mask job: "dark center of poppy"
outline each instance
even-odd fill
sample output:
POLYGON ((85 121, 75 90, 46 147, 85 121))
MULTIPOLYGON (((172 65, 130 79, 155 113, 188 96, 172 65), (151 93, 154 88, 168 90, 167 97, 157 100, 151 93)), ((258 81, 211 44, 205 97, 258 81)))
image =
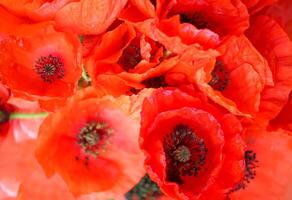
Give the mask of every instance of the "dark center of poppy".
POLYGON ((124 49, 122 54, 118 61, 118 64, 121 65, 124 70, 128 72, 131 69, 135 68, 135 67, 142 59, 142 57, 140 53, 140 47, 139 40, 135 38, 128 46, 124 49))
POLYGON ((48 56, 43 56, 39 58, 36 62, 35 69, 36 73, 39 74, 43 81, 50 83, 58 79, 60 79, 64 77, 64 65, 60 58, 50 55, 48 56))
POLYGON ((6 110, 2 109, 0 109, 0 124, 5 123, 9 120, 9 114, 6 110))
POLYGON ((103 148, 106 143, 106 139, 112 134, 112 129, 108 127, 107 123, 103 122, 89 122, 81 129, 79 134, 78 135, 78 139, 77 143, 81 146, 82 150, 87 154, 91 155, 96 156, 100 153, 101 148, 103 148))
POLYGON ((157 1, 155 0, 150 0, 150 1, 154 6, 155 8, 157 4, 157 1))
POLYGON ((207 20, 202 13, 196 12, 192 13, 184 13, 180 14, 180 22, 183 23, 188 23, 193 24, 196 28, 200 29, 204 29, 209 27, 209 24, 207 20))
POLYGON ((256 157, 256 153, 255 152, 251 150, 247 150, 244 154, 245 166, 244 176, 241 182, 234 186, 227 194, 227 199, 230 199, 230 194, 242 189, 245 189, 250 182, 251 180, 255 179, 256 175, 256 169, 258 166, 258 161, 256 157))
POLYGON ((205 163, 207 152, 207 148, 206 148, 204 140, 198 137, 192 129, 185 125, 177 125, 171 133, 166 135, 163 140, 163 146, 165 154, 167 167, 166 166, 167 181, 175 182, 179 184, 183 184, 182 176, 198 176, 200 171, 203 167, 205 163))
POLYGON ((159 77, 154 77, 147 79, 143 81, 142 80, 142 84, 144 84, 146 88, 154 88, 167 87, 168 85, 165 81, 165 80, 164 76, 157 76, 159 77))
POLYGON ((212 78, 210 82, 208 84, 212 86, 212 88, 219 91, 223 91, 228 87, 230 79, 229 80, 229 75, 228 71, 225 70, 223 62, 217 60, 214 68, 212 72, 211 71, 212 78))

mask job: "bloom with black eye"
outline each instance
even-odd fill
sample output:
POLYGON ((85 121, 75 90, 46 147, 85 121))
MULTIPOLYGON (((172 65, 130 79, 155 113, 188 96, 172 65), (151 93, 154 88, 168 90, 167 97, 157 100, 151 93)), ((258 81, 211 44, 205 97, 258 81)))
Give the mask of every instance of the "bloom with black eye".
POLYGON ((195 97, 176 89, 157 89, 152 95, 144 100, 141 116, 140 145, 146 156, 145 167, 151 179, 157 183, 165 194, 171 198, 188 200, 191 199, 202 199, 206 198, 221 199, 225 197, 227 192, 243 179, 245 173, 244 158, 245 144, 241 138, 242 127, 239 121, 232 115, 222 111, 199 97, 195 97))
MULTIPOLYGON (((35 24, 28 23, 20 24, 14 21, 4 20, 1 24, 2 30, 2 34, 9 39, 3 40, 0 45, 0 57, 5 59, 0 59, 0 77, 4 84, 8 86, 12 92, 23 98, 38 100, 47 100, 55 99, 62 100, 72 95, 81 76, 81 46, 78 37, 73 34, 57 31, 54 26, 54 22, 34 23, 35 24), (14 29, 18 30, 16 35, 14 29)), ((10 14, 0 9, 0 15, 1 19, 11 18, 10 14)))
POLYGON ((143 154, 140 152, 138 144, 139 124, 139 113, 131 113, 129 108, 130 104, 130 98, 124 96, 117 99, 107 96, 101 98, 103 93, 89 87, 77 93, 60 111, 59 111, 48 116, 41 126, 37 142, 36 157, 48 176, 58 173, 64 179, 72 193, 79 195, 94 192, 101 191, 105 192, 110 190, 112 193, 123 194, 130 190, 142 177, 145 172, 143 168, 143 154))
POLYGON ((261 95, 266 87, 273 84, 272 73, 266 61, 260 53, 256 50, 248 39, 243 35, 227 37, 217 49, 221 54, 221 56, 216 58, 216 61, 212 67, 207 67, 203 70, 199 70, 197 74, 197 83, 199 87, 208 97, 234 114, 241 115, 245 114, 254 115, 258 110, 259 112, 261 95), (203 79, 201 74, 203 74, 203 79))

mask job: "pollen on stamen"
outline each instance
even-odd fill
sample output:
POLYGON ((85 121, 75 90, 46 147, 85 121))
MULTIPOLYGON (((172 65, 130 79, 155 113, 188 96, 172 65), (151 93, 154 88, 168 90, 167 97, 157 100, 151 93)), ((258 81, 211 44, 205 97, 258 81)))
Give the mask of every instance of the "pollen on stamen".
POLYGON ((95 157, 99 155, 102 151, 103 152, 105 147, 107 143, 108 138, 112 135, 112 130, 108 125, 107 123, 103 122, 89 122, 81 129, 77 137, 77 143, 81 148, 85 154, 86 155, 85 160, 85 165, 87 165, 89 159, 88 155, 91 155, 95 157))
POLYGON ((58 79, 59 79, 63 78, 65 74, 64 67, 64 63, 61 61, 59 57, 54 56, 50 54, 51 55, 46 56, 42 56, 36 61, 35 68, 36 73, 37 73, 44 82, 51 83, 58 79))
POLYGON ((214 68, 212 72, 211 71, 212 78, 208 83, 214 90, 223 91, 227 88, 230 82, 229 74, 227 70, 224 67, 224 63, 220 61, 216 61, 215 67, 214 68))
POLYGON ((181 125, 177 125, 171 133, 166 135, 163 140, 163 146, 165 154, 167 167, 166 166, 167 181, 174 182, 179 184, 183 184, 182 176, 192 176, 197 177, 204 166, 207 154, 207 149, 204 140, 198 137, 194 131, 186 125, 179 124, 181 125))

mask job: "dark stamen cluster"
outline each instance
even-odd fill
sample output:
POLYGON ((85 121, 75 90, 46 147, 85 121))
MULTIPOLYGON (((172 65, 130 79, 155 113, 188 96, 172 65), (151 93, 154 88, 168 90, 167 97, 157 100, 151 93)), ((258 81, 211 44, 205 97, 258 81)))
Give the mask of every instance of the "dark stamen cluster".
POLYGON ((9 112, 5 109, 0 107, 0 124, 5 123, 9 120, 9 112))
POLYGON ((155 88, 166 87, 168 86, 166 82, 165 83, 165 79, 164 76, 157 76, 159 77, 154 77, 147 79, 143 81, 142 80, 142 84, 144 84, 146 88, 155 88))
POLYGON ((229 75, 228 71, 225 70, 223 62, 217 60, 214 68, 211 74, 212 75, 212 79, 211 80, 208 84, 212 86, 213 89, 220 91, 224 91, 227 87, 229 84, 229 75))
POLYGON ((104 122, 91 122, 89 123, 88 123, 81 129, 79 134, 78 135, 78 140, 77 142, 81 147, 84 152, 89 155, 97 156, 100 152, 101 148, 103 148, 106 144, 106 140, 112 133, 112 129, 108 127, 108 125, 104 122))
POLYGON ((47 56, 43 56, 39 58, 36 62, 35 69, 36 73, 38 73, 42 79, 42 80, 46 82, 51 83, 56 80, 64 77, 64 65, 59 58, 51 55, 47 56))
POLYGON ((204 29, 209 27, 209 24, 205 17, 200 13, 197 12, 193 13, 184 13, 180 14, 180 22, 183 23, 188 23, 193 24, 196 28, 200 29, 204 29))
MULTIPOLYGON (((232 193, 242 189, 245 189, 250 182, 251 180, 255 179, 256 175, 256 169, 258 166, 258 161, 256 157, 256 153, 255 152, 251 150, 247 150, 244 155, 245 163, 245 167, 244 176, 243 180, 239 183, 232 189, 228 192, 227 196, 228 196, 231 194, 232 193)), ((227 197, 228 200, 229 197, 227 197)))
POLYGON ((205 145, 204 140, 200 138, 194 133, 192 129, 185 125, 177 125, 174 129, 170 134, 166 135, 163 141, 163 146, 166 158, 166 162, 167 166, 166 168, 167 178, 168 181, 175 182, 179 184, 183 184, 182 176, 198 176, 200 171, 203 167, 205 163, 207 153, 207 149, 205 145))
POLYGON ((119 60, 118 59, 118 64, 122 66, 124 70, 128 72, 130 69, 134 69, 137 64, 142 60, 142 57, 140 53, 140 46, 139 41, 136 40, 138 39, 134 39, 123 51, 123 52, 119 60))

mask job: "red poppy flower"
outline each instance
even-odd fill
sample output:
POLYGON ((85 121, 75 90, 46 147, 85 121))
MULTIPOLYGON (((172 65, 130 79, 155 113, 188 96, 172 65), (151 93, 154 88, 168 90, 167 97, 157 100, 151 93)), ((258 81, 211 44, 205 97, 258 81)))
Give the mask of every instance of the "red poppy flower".
POLYGON ((250 28, 247 32, 247 36, 256 48, 266 59, 272 72, 272 76, 274 85, 267 85, 261 94, 260 111, 265 117, 269 119, 273 118, 277 115, 288 100, 290 91, 292 90, 292 43, 286 33, 276 21, 266 16, 261 16, 253 18, 252 23, 250 28), (258 29, 259 25, 262 28, 258 29))
POLYGON ((67 4, 59 10, 56 14, 56 18, 55 18, 58 28, 74 32, 78 34, 99 34, 105 32, 108 27, 115 21, 127 2, 127 0, 82 0, 78 1, 75 1, 67 4))
POLYGON ((196 82, 199 88, 212 99, 212 100, 228 109, 231 112, 235 114, 255 114, 259 109, 261 93, 266 85, 274 83, 271 79, 272 76, 268 65, 264 58, 257 52, 253 46, 245 36, 241 35, 239 36, 233 36, 228 38, 219 46, 218 51, 222 54, 217 59, 215 66, 206 70, 201 70, 197 72, 198 74, 196 82))
POLYGON ((81 74, 80 57, 81 57, 79 40, 76 36, 63 32, 57 32, 54 28, 54 22, 46 22, 35 24, 27 24, 19 19, 6 12, 5 10, 1 9, 0 12, 1 17, 0 22, 1 23, 0 32, 1 36, 0 51, 1 58, 0 63, 0 72, 1 80, 15 93, 24 97, 29 97, 33 99, 63 98, 72 95, 81 74))
POLYGON ((146 87, 156 88, 171 85, 178 85, 190 82, 187 75, 192 79, 191 75, 194 75, 196 69, 205 66, 212 66, 215 61, 216 52, 211 50, 207 51, 203 51, 197 46, 188 46, 181 43, 178 38, 170 38, 154 27, 149 20, 135 25, 136 30, 132 25, 126 23, 122 24, 115 29, 104 34, 99 44, 98 43, 86 59, 86 67, 91 78, 94 86, 104 87, 114 95, 124 94, 134 90, 139 90, 146 87))
POLYGON ((35 158, 35 154, 34 150, 36 145, 35 134, 38 129, 42 119, 27 119, 23 120, 18 120, 18 123, 12 123, 11 128, 7 136, 0 145, 0 157, 3 159, 0 163, 0 199, 6 200, 10 199, 27 200, 47 200, 51 199, 58 200, 85 200, 96 199, 105 200, 109 198, 120 200, 123 194, 116 194, 110 191, 108 191, 101 193, 94 193, 87 195, 83 195, 77 198, 71 193, 62 178, 56 175, 48 179, 35 158), (31 136, 29 137, 24 137, 24 135, 31 136))
POLYGON ((138 102, 131 103, 129 96, 122 96, 117 99, 107 96, 100 98, 104 92, 95 91, 91 88, 87 88, 79 93, 67 103, 67 105, 54 114, 49 115, 41 126, 40 129, 36 151, 36 157, 49 177, 56 173, 60 174, 72 192, 77 195, 94 192, 104 192, 110 190, 116 194, 124 193, 134 186, 145 173, 142 164, 143 156, 140 151, 138 146, 139 122, 139 115, 138 102))
POLYGON ((244 170, 244 159, 243 157, 245 145, 240 136, 242 129, 238 120, 233 116, 217 108, 205 101, 187 94, 178 90, 162 89, 157 89, 151 96, 146 98, 143 104, 141 116, 140 145, 146 156, 145 167, 151 179, 157 182, 163 192, 168 196, 175 199, 223 199, 228 191, 238 182, 242 179, 244 170))
POLYGON ((284 131, 267 133, 259 129, 259 125, 257 123, 256 128, 247 129, 246 134, 247 148, 249 153, 246 157, 246 162, 248 167, 245 173, 251 177, 240 184, 234 192, 230 193, 230 199, 235 200, 240 200, 244 199, 255 200, 261 199, 272 200, 276 199, 287 200, 292 198, 291 188, 292 174, 291 168, 292 164, 291 158, 292 154, 292 137, 287 135, 284 131))
POLYGON ((51 1, 45 0, 39 1, 41 0, 0 0, 0 5, 14 14, 23 17, 27 17, 35 21, 41 21, 46 20, 53 19, 57 10, 58 10, 68 3, 73 1, 75 0, 57 0, 51 1))
POLYGON ((161 0, 157 0, 156 11, 159 18, 158 27, 169 36, 179 36, 186 44, 198 43, 207 48, 214 48, 220 41, 218 36, 225 36, 231 34, 237 34, 241 33, 248 28, 249 22, 248 23, 249 17, 248 12, 245 6, 240 0, 230 1, 219 1, 221 0, 214 1, 210 0, 196 1, 179 0, 177 1, 173 0, 169 1, 161 0))

